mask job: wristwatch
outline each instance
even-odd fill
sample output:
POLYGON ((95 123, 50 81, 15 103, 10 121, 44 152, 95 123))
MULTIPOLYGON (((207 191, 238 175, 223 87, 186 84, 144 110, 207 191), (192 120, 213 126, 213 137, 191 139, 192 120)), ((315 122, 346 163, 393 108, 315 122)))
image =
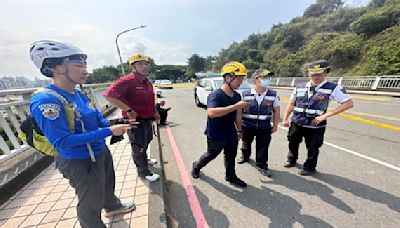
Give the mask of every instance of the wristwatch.
POLYGON ((126 111, 127 113, 131 113, 133 110, 130 108, 129 107, 126 111))

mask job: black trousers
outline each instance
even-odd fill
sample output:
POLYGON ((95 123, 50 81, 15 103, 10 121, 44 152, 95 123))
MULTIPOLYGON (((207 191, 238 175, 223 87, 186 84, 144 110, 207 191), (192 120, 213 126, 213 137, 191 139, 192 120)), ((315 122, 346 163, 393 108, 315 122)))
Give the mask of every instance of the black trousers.
POLYGON ((298 153, 299 145, 302 141, 303 136, 304 137, 307 150, 308 151, 307 158, 303 166, 304 170, 314 171, 317 165, 317 161, 319 153, 319 149, 323 144, 325 131, 325 127, 317 128, 308 128, 297 125, 291 122, 288 133, 289 149, 288 157, 288 161, 294 163, 298 158, 298 153))
POLYGON ((137 168, 138 176, 144 178, 144 177, 152 174, 149 168, 147 157, 147 149, 153 137, 153 131, 152 120, 139 120, 140 124, 135 128, 133 128, 127 132, 131 143, 132 153, 132 157, 135 164, 137 168))
POLYGON ((259 168, 266 169, 268 168, 268 151, 269 145, 271 141, 271 130, 270 128, 266 129, 258 129, 250 128, 243 126, 243 131, 242 146, 241 151, 242 149, 242 158, 247 159, 249 159, 251 155, 251 145, 254 139, 255 137, 256 139, 256 164, 259 168))
POLYGON ((198 161, 194 163, 194 167, 192 168, 199 170, 204 167, 211 161, 214 159, 224 150, 224 162, 226 170, 226 174, 225 174, 228 179, 235 178, 236 178, 235 167, 235 160, 237 153, 238 140, 226 141, 219 141, 215 140, 207 139, 207 152, 202 155, 198 161))
POLYGON ((79 160, 65 159, 59 156, 56 159, 56 166, 62 175, 69 180, 71 186, 75 189, 75 194, 78 196, 77 213, 78 220, 82 228, 106 227, 102 221, 101 216, 101 211, 104 207, 105 211, 110 211, 118 209, 122 207, 121 203, 114 193, 115 187, 115 175, 112 157, 108 148, 106 147, 103 152, 96 157, 96 163, 92 163, 90 159, 79 160))

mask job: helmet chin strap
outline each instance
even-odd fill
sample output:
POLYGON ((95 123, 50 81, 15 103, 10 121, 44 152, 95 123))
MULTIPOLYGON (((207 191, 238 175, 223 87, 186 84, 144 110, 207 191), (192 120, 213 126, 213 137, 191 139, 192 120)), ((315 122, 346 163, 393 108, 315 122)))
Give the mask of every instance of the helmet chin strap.
POLYGON ((71 82, 76 85, 76 84, 80 84, 79 83, 73 80, 69 75, 68 66, 68 64, 65 60, 64 65, 65 73, 65 77, 71 82))
POLYGON ((237 77, 235 74, 234 77, 228 82, 227 83, 227 84, 231 90, 233 93, 234 91, 234 90, 231 85, 231 84, 235 79, 237 77))

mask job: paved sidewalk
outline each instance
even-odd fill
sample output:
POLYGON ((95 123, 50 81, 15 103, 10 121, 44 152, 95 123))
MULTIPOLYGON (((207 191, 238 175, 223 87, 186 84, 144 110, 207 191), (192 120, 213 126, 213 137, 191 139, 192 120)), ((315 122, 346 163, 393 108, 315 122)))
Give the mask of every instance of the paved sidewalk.
MULTIPOLYGON (((80 227, 76 217, 76 210, 77 198, 74 193, 73 189, 69 184, 55 168, 54 163, 13 196, 6 202, 0 206, 0 226, 5 228, 26 227, 63 227, 67 228, 76 227, 80 227)), ((130 201, 134 201, 137 207, 135 211, 124 216, 118 216, 108 219, 103 216, 103 221, 110 227, 114 228, 121 227, 137 227, 144 228, 149 227, 149 184, 144 182, 137 176, 136 167, 133 162, 131 156, 131 148, 126 134, 124 140, 116 144, 109 146, 113 156, 116 179, 116 187, 115 194, 120 197, 122 202, 130 201)))

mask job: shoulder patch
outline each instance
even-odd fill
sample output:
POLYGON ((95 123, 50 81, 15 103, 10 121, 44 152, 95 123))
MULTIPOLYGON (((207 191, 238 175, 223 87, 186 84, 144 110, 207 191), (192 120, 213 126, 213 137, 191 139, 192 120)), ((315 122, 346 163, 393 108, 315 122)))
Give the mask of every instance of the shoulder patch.
POLYGON ((49 103, 45 104, 42 104, 38 106, 41 111, 43 116, 51 120, 54 120, 58 118, 60 114, 61 109, 60 105, 53 103, 49 103))

